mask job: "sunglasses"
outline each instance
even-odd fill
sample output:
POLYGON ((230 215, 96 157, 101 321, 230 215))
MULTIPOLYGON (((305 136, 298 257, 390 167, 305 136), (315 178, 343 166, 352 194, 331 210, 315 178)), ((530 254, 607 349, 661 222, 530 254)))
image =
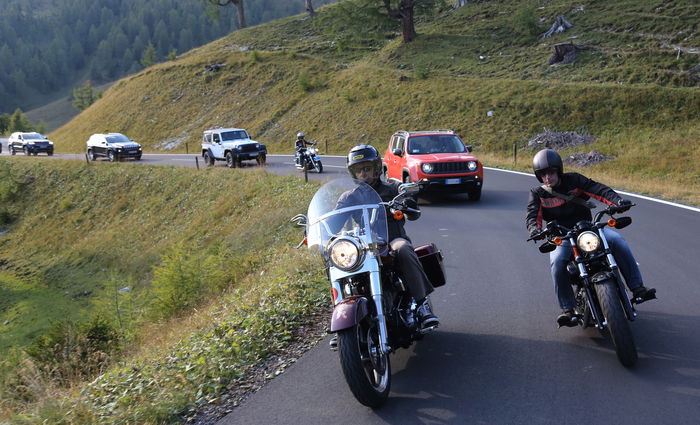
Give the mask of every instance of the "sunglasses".
POLYGON ((358 174, 362 172, 369 173, 373 171, 374 171, 374 166, 373 166, 369 165, 371 166, 353 167, 354 172, 358 174))

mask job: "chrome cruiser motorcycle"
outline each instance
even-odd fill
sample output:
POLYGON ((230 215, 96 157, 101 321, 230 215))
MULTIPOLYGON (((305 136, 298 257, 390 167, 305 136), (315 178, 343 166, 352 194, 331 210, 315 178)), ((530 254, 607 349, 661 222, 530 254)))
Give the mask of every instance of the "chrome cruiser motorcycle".
MULTIPOLYGON (((388 243, 387 210, 399 220, 406 209, 400 202, 402 198, 419 190, 417 182, 400 185, 399 195, 390 202, 383 202, 375 190, 363 182, 347 178, 331 180, 320 188, 311 201, 307 216, 299 214, 291 220, 306 228, 305 241, 309 249, 318 250, 325 261, 334 306, 329 331, 337 334, 337 349, 345 380, 356 399, 365 406, 377 407, 386 401, 390 390, 391 378, 390 354, 401 347, 408 347, 432 328, 421 332, 416 313, 416 301, 408 293, 400 272, 392 266, 392 258, 388 243)), ((444 285, 445 279, 441 253, 433 243, 415 248, 427 275, 434 287, 444 285)))
POLYGON ((300 170, 305 170, 310 171, 314 170, 318 173, 322 173, 323 167, 320 157, 318 154, 318 150, 315 146, 316 146, 317 142, 309 142, 310 147, 304 149, 295 153, 295 167, 300 170))
POLYGON ((579 325, 584 328, 594 326, 605 336, 611 337, 619 361, 626 367, 632 367, 636 362, 638 357, 633 335, 629 322, 634 321, 637 314, 632 302, 641 302, 642 300, 631 299, 626 292, 622 276, 603 231, 607 226, 621 229, 628 226, 633 220, 629 217, 614 218, 613 214, 625 211, 635 204, 622 207, 611 206, 597 213, 593 221, 579 221, 571 230, 553 221, 547 225, 541 237, 531 238, 527 241, 545 237, 546 241, 539 247, 540 252, 545 253, 551 252, 568 239, 573 253, 573 259, 567 266, 573 287, 577 306, 575 312, 579 325), (600 221, 604 215, 609 215, 611 219, 600 221))

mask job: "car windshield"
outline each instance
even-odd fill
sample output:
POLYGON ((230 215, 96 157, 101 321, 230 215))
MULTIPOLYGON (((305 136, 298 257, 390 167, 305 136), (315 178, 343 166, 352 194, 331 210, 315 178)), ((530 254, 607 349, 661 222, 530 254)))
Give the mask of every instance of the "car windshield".
POLYGON ((26 140, 41 140, 46 139, 41 134, 35 133, 28 133, 23 135, 23 139, 26 140))
POLYGON ((414 136, 409 139, 408 152, 411 154, 419 154, 454 153, 462 153, 467 150, 461 140, 455 135, 423 135, 421 136, 414 136))
POLYGON ((234 131, 230 131, 222 132, 221 135, 222 141, 228 141, 244 139, 248 139, 249 137, 246 131, 242 130, 236 130, 234 131))
POLYGON ((107 142, 112 143, 128 143, 132 141, 122 134, 112 134, 107 136, 106 137, 107 142))

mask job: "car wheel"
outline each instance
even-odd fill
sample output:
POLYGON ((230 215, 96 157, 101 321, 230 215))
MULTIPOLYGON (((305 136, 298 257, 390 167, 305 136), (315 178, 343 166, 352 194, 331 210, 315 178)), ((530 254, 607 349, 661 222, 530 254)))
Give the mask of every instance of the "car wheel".
POLYGON ((38 155, 38 152, 33 152, 33 155, 36 156, 38 155))
POLYGON ((134 159, 137 161, 141 160, 142 156, 141 155, 137 155, 134 159))
POLYGON ((109 150, 107 154, 107 158, 109 162, 114 162, 118 159, 117 158, 115 154, 112 150, 109 150))
POLYGON ((25 147, 23 148, 24 154, 24 155, 29 156, 30 154, 30 153, 27 147, 25 147))
POLYGON ((482 187, 479 187, 469 192, 468 195, 469 201, 475 202, 480 200, 481 197, 482 187))
POLYGON ((262 154, 258 156, 257 160, 257 164, 260 166, 264 166, 266 162, 266 155, 264 154, 262 154))
POLYGON ((53 152, 52 151, 47 153, 48 155, 49 156, 53 156, 53 152))
POLYGON ((403 182, 405 183, 409 183, 411 182, 411 178, 409 174, 404 174, 403 178, 403 182))
POLYGON ((12 146, 10 146, 9 150, 11 155, 16 155, 16 152, 12 146))
POLYGON ((214 165, 214 159, 210 156, 209 152, 204 152, 203 155, 203 159, 205 166, 210 167, 214 165))
POLYGON ((236 168, 236 161, 231 151, 228 151, 226 154, 225 159, 226 157, 226 163, 227 167, 232 168, 236 168))

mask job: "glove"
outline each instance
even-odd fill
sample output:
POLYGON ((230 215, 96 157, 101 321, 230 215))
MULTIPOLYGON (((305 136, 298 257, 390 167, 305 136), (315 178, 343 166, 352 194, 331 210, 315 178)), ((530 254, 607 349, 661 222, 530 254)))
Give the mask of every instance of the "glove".
POLYGON ((405 199, 402 203, 405 207, 414 209, 418 209, 418 204, 415 199, 411 198, 407 198, 409 199, 405 199))
POLYGON ((619 212, 622 212, 626 211, 630 209, 632 205, 632 202, 629 200, 627 199, 623 199, 618 203, 618 207, 622 207, 620 208, 627 207, 623 209, 619 212))
POLYGON ((535 240, 539 240, 544 239, 545 235, 544 234, 544 230, 540 228, 535 228, 530 231, 530 239, 535 240))

